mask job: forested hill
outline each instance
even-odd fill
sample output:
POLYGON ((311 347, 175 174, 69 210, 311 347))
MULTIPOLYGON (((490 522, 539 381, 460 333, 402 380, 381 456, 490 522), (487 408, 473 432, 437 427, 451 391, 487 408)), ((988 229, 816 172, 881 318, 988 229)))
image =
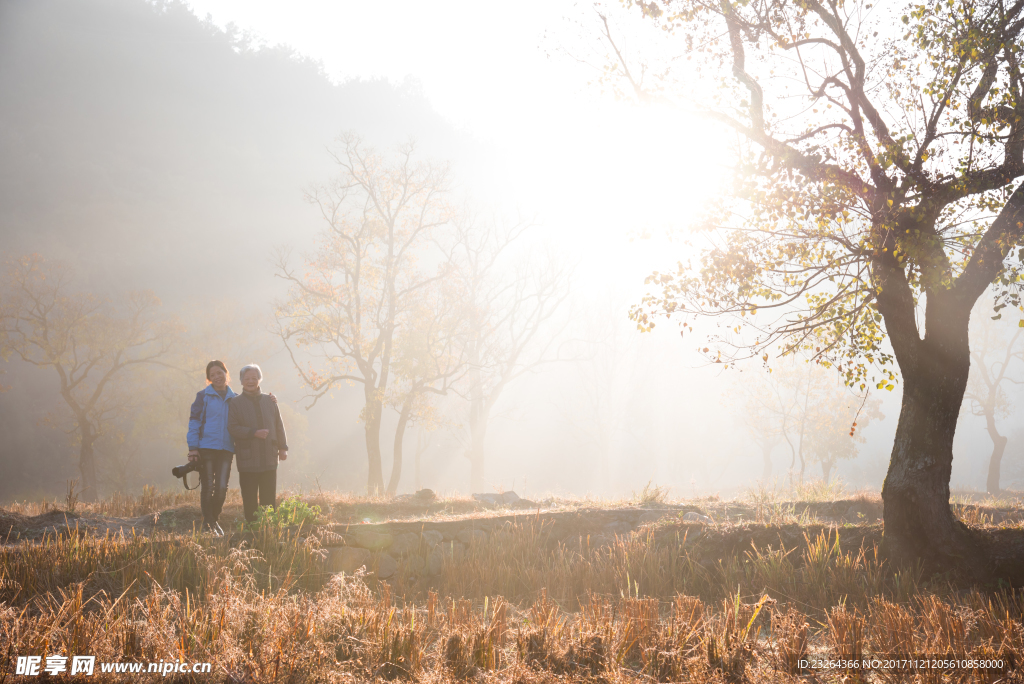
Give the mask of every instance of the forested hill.
POLYGON ((185 3, 136 0, 0 0, 0 247, 4 253, 41 252, 47 257, 73 260, 82 279, 94 288, 146 287, 154 289, 170 305, 212 290, 225 299, 273 287, 268 254, 277 244, 306 244, 317 227, 316 213, 303 203, 303 188, 331 173, 325 148, 342 130, 354 130, 382 144, 414 137, 426 147, 448 156, 457 136, 412 86, 370 80, 335 85, 319 64, 284 48, 257 47, 235 30, 225 31, 195 16, 185 3))

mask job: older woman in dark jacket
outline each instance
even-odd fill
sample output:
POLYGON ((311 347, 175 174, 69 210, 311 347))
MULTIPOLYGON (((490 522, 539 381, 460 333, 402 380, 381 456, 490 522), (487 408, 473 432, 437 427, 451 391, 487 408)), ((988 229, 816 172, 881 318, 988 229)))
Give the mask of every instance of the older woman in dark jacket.
POLYGON ((237 467, 245 517, 249 521, 253 521, 258 506, 276 505, 276 472, 279 460, 286 460, 288 450, 284 425, 277 404, 261 391, 262 372, 258 365, 251 364, 242 368, 239 375, 244 391, 233 399, 229 404, 228 429, 234 441, 237 467))

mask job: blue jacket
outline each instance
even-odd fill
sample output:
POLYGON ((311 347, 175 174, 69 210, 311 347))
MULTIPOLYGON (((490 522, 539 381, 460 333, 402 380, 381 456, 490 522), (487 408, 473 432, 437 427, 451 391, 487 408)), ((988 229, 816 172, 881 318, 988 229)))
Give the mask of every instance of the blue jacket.
POLYGON ((197 393, 196 398, 191 407, 187 440, 189 449, 213 449, 234 452, 234 444, 228 429, 228 402, 237 395, 228 387, 224 399, 209 384, 205 389, 197 393))

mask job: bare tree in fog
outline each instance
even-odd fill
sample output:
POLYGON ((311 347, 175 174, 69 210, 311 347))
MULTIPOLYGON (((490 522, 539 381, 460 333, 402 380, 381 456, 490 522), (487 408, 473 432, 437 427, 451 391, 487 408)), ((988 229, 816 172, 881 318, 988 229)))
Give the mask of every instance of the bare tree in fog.
POLYGON ((393 464, 386 491, 391 496, 396 495, 402 474, 404 438, 408 424, 414 422, 424 429, 434 429, 445 421, 433 398, 446 395, 468 370, 464 345, 467 308, 464 299, 464 292, 458 278, 448 278, 425 289, 408 314, 406 323, 397 335, 393 357, 394 380, 388 392, 388 403, 398 411, 399 416, 394 439, 393 464))
POLYGON ((553 360, 552 347, 556 336, 547 327, 569 293, 569 271, 548 256, 523 258, 509 266, 514 245, 529 225, 520 222, 510 228, 491 225, 483 227, 471 220, 463 220, 459 226, 458 267, 466 288, 469 308, 465 349, 469 370, 466 377, 469 412, 468 424, 470 441, 466 454, 470 462, 471 489, 475 492, 485 491, 485 441, 492 410, 506 387, 516 379, 553 360))
POLYGON ((755 381, 743 375, 743 381, 738 383, 732 394, 742 398, 742 402, 734 406, 739 409, 737 417, 742 423, 751 438, 761 451, 763 460, 761 483, 769 484, 773 468, 771 454, 775 447, 783 441, 787 426, 788 408, 777 388, 767 381, 768 377, 760 377, 755 381))
POLYGON ((592 310, 572 316, 579 324, 574 335, 572 358, 579 380, 568 388, 574 393, 565 395, 559 403, 566 422, 572 425, 580 435, 580 444, 592 444, 595 451, 591 484, 596 485, 596 491, 605 494, 614 490, 610 467, 616 442, 625 436, 638 443, 643 441, 636 428, 633 412, 650 415, 638 396, 649 394, 650 390, 645 386, 658 360, 644 347, 641 337, 623 318, 629 304, 610 290, 598 299, 602 303, 592 310))
MULTIPOLYGON (((182 381, 188 376, 176 367, 166 366, 155 367, 151 364, 140 365, 123 370, 117 382, 108 389, 108 405, 118 407, 117 411, 112 411, 94 444, 99 482, 116 493, 126 493, 140 483, 152 483, 152 471, 171 450, 182 448, 183 426, 187 424, 190 393, 194 396, 194 387, 182 381)), ((175 366, 184 365, 179 346, 182 337, 175 337, 175 348, 165 361, 175 366)), ((160 467, 160 474, 165 476, 166 470, 160 467)))
POLYGON ((159 363, 169 355, 179 334, 179 327, 175 322, 158 318, 155 312, 160 303, 152 292, 133 292, 117 305, 73 289, 70 269, 58 264, 47 264, 38 254, 9 261, 3 283, 3 303, 0 308, 0 348, 5 359, 13 355, 27 363, 53 370, 58 378, 60 395, 73 416, 75 438, 79 448, 79 463, 84 499, 93 500, 98 496, 95 443, 131 403, 130 397, 115 388, 128 370, 143 364, 159 363))
POLYGON ((1010 402, 1004 387, 1004 383, 1024 384, 1021 380, 1011 376, 1016 364, 1018 371, 1024 364, 1024 328, 1018 326, 1008 329, 982 312, 981 316, 975 317, 972 327, 971 371, 965 395, 966 401, 962 409, 985 419, 987 431, 993 443, 986 480, 986 491, 994 495, 1000 492, 1000 469, 1008 438, 999 433, 996 423, 996 417, 1006 417, 1010 412, 1010 402))
POLYGON ((364 395, 363 422, 369 466, 367 487, 370 493, 384 492, 380 442, 381 417, 391 378, 396 330, 406 325, 421 291, 447 274, 447 256, 436 254, 437 234, 448 224, 450 212, 446 200, 448 167, 416 161, 411 143, 401 147, 388 158, 363 145, 358 137, 348 134, 340 137, 341 151, 332 155, 340 173, 336 179, 311 191, 307 199, 319 209, 327 226, 316 252, 306 258, 304 268, 296 272, 283 254, 278 263, 278 275, 289 283, 289 295, 276 311, 277 331, 313 398, 310 407, 333 389, 344 384, 361 383, 364 395), (428 266, 439 259, 437 267, 428 266))
POLYGON ((873 421, 884 419, 881 409, 881 401, 868 393, 858 395, 842 385, 829 370, 819 368, 824 386, 813 404, 806 407, 805 411, 809 414, 805 437, 810 460, 821 467, 823 481, 829 481, 833 470, 840 460, 851 460, 857 457, 859 452, 858 445, 865 442, 862 431, 873 421))
POLYGON ((854 459, 857 455, 857 444, 864 441, 861 431, 872 421, 884 418, 880 411, 880 401, 866 394, 859 395, 844 386, 829 370, 810 362, 786 359, 768 372, 746 374, 738 391, 743 397, 743 414, 741 418, 753 440, 761 447, 764 460, 762 480, 767 483, 772 467, 770 455, 773 448, 783 440, 789 447, 792 456, 789 470, 790 484, 804 479, 808 462, 821 466, 823 480, 828 481, 839 460, 854 459))
POLYGON ((414 456, 414 489, 419 491, 422 487, 422 458, 424 454, 431 445, 431 434, 437 429, 432 425, 428 427, 420 426, 420 429, 416 431, 416 446, 414 456))

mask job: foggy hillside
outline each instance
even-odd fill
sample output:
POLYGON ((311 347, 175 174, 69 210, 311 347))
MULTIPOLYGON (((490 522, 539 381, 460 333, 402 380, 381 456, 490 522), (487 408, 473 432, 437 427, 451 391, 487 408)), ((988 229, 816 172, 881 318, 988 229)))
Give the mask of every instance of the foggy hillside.
MULTIPOLYGON (((425 148, 458 149, 458 135, 434 113, 413 82, 397 86, 379 80, 333 84, 318 64, 284 48, 254 46, 240 33, 224 31, 196 17, 184 3, 135 0, 3 0, 0 5, 0 248, 5 255, 41 253, 49 259, 73 262, 78 284, 103 295, 133 289, 151 289, 190 325, 224 301, 238 320, 265 314, 276 291, 269 258, 275 246, 293 244, 306 248, 319 224, 303 199, 304 188, 329 176, 332 166, 324 148, 343 130, 355 130, 384 146, 413 137, 425 148)), ((0 462, 9 476, 0 480, 0 497, 42 489, 59 490, 76 472, 62 431, 36 424, 53 401, 53 378, 11 364, 3 381, 15 390, 0 394, 0 427, 8 437, 0 449, 0 462)), ((180 443, 167 453, 149 454, 163 485, 165 467, 182 452, 180 443)), ((274 379, 277 389, 292 380, 291 368, 283 366, 274 379)))
POLYGON ((269 247, 309 234, 311 215, 302 223, 303 188, 331 170, 324 148, 341 131, 351 129, 385 144, 413 136, 430 146, 453 149, 456 135, 433 111, 412 82, 398 87, 377 80, 334 85, 318 64, 284 48, 253 46, 242 34, 224 31, 197 18, 184 3, 135 0, 5 0, 0 5, 0 215, 7 250, 20 252, 45 251, 55 258, 76 257, 81 274, 100 283, 145 284, 170 302, 210 290, 231 298, 268 284, 264 268, 269 247))

